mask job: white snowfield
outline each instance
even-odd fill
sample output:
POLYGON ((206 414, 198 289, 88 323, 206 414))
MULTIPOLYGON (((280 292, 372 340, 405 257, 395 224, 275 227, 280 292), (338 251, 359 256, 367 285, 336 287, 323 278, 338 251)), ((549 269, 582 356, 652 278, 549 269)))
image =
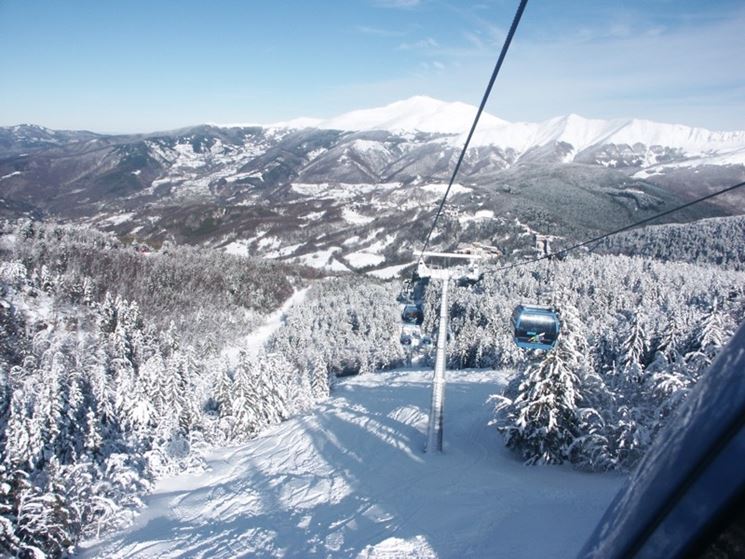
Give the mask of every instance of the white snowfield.
POLYGON ((527 467, 506 450, 495 430, 487 425, 491 412, 488 396, 503 389, 507 375, 499 372, 468 371, 448 373, 444 454, 423 454, 432 371, 401 371, 348 378, 341 382, 333 396, 312 412, 271 428, 260 437, 240 447, 216 451, 208 457, 209 471, 161 480, 133 526, 98 543, 88 543, 83 550, 84 557, 129 558, 335 557, 346 558, 570 558, 576 554, 625 478, 616 474, 585 474, 566 467, 527 467))
MULTIPOLYGON (((505 121, 484 111, 471 143, 472 146, 490 145, 516 149, 520 154, 533 147, 543 146, 553 142, 567 142, 573 146, 575 153, 594 145, 613 144, 633 145, 639 143, 649 146, 658 145, 680 149, 690 155, 726 154, 745 148, 745 131, 714 131, 677 124, 659 123, 643 119, 623 118, 606 120, 585 118, 575 114, 556 117, 539 123, 505 121)), ((417 131, 458 135, 451 138, 453 145, 461 146, 476 114, 477 107, 461 102, 445 102, 425 96, 415 96, 382 107, 352 111, 329 119, 302 118, 270 125, 282 128, 313 128, 358 131, 362 130, 417 131)), ((736 158, 738 164, 742 159, 736 158)))

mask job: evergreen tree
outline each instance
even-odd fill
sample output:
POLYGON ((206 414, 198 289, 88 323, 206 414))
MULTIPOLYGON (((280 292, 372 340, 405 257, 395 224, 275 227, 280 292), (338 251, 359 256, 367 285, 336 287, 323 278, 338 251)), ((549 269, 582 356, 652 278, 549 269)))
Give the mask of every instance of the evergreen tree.
POLYGON ((311 392, 314 399, 319 400, 326 399, 330 394, 331 388, 329 382, 329 375, 327 367, 322 358, 318 353, 309 367, 311 374, 311 392))
POLYGON ((687 361, 695 363, 698 369, 703 369, 710 364, 721 347, 723 347, 727 340, 731 335, 724 326, 724 321, 716 299, 707 313, 702 316, 694 330, 690 346, 690 350, 685 357, 687 361))
POLYGON ((581 401, 579 370, 584 357, 577 348, 583 345, 580 324, 574 307, 567 303, 562 307, 562 333, 554 349, 547 352, 541 361, 530 365, 523 374, 516 397, 506 408, 506 421, 499 423, 499 430, 505 434, 507 446, 519 451, 527 463, 561 463, 569 457, 571 446, 579 431, 578 405, 581 401))
POLYGON ((631 319, 629 328, 626 336, 621 345, 622 359, 622 365, 628 368, 634 363, 642 366, 645 362, 646 356, 649 349, 649 342, 647 334, 640 321, 638 314, 635 313, 631 319))

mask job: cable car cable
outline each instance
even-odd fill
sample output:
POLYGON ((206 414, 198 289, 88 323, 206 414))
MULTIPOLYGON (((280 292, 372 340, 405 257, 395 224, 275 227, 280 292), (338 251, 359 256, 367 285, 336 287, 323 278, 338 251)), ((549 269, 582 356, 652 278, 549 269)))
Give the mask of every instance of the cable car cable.
POLYGON ((732 191, 745 186, 745 182, 742 182, 702 197, 666 211, 633 223, 618 229, 576 244, 558 251, 552 254, 505 266, 493 269, 491 272, 498 272, 513 269, 545 260, 563 256, 572 251, 601 241, 610 237, 671 214, 732 191))
POLYGON ((479 120, 500 70, 527 3, 527 0, 521 0, 514 17, 511 26, 503 44, 500 54, 482 99, 474 120, 462 149, 446 190, 437 210, 421 251, 418 262, 421 263, 430 240, 449 193, 454 182, 479 120))

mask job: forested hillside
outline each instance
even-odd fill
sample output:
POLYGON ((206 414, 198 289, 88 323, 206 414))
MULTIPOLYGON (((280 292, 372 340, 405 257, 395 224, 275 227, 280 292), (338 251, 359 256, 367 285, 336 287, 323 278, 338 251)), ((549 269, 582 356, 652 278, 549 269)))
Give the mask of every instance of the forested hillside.
MULTIPOLYGON (((450 369, 471 367, 512 368, 518 371, 506 393, 496 398, 496 425, 527 462, 559 463, 567 460, 586 470, 628 469, 636 463, 677 404, 682 400, 745 316, 745 273, 708 266, 654 260, 650 258, 589 254, 549 264, 540 264, 498 272, 487 268, 483 280, 473 287, 452 288, 450 298, 451 341, 447 349, 450 369), (559 346, 547 354, 522 351, 514 345, 509 319, 514 306, 521 302, 553 304, 560 310, 563 324, 559 346)), ((406 360, 397 344, 401 311, 395 303, 396 285, 387 287, 358 277, 319 285, 276 334, 272 345, 296 363, 322 362, 335 372, 355 372, 399 364, 406 360)), ((438 322, 439 284, 435 280, 426 291, 423 331, 434 336, 438 322)))
POLYGON ((664 261, 683 261, 702 265, 713 264, 725 269, 745 270, 745 216, 733 216, 733 217, 705 219, 685 224, 667 224, 637 229, 605 239, 597 248, 597 252, 613 254, 630 254, 645 256, 664 261))
POLYGON ((281 353, 297 366, 321 364, 337 375, 362 373, 397 366, 404 364, 405 355, 398 339, 400 313, 396 299, 399 289, 398 282, 388 283, 359 276, 351 276, 316 284, 311 290, 305 303, 292 310, 285 326, 278 331, 270 342, 271 349, 281 353))
POLYGON ((265 427, 306 409, 329 392, 326 371, 312 379, 308 371, 295 368, 280 354, 241 357, 231 364, 222 355, 225 346, 247 331, 296 289, 307 283, 308 270, 231 257, 207 251, 173 248, 158 254, 141 254, 109 237, 93 231, 26 222, 3 240, 3 257, 0 268, 0 554, 11 556, 63 556, 72 550, 80 537, 90 537, 127 523, 155 478, 200 465, 200 450, 208 446, 233 444, 253 437, 265 427))
MULTIPOLYGON (((329 394, 335 376, 406 366, 411 356, 399 344, 399 282, 384 282, 358 274, 315 281, 304 301, 288 311, 286 319, 257 357, 240 351, 240 340, 292 294, 317 277, 313 270, 190 248, 167 246, 157 252, 142 253, 108 235, 89 230, 24 222, 3 237, 0 270, 0 515, 0 546, 4 553, 65 555, 81 539, 126 524, 155 478, 200 466, 202 449, 246 441, 268 426, 308 409, 329 394)), ((507 392, 494 397, 495 425, 518 455, 530 464, 570 462, 585 470, 630 469, 745 315, 745 272, 737 271, 737 254, 719 264, 700 265, 645 257, 589 254, 500 271, 497 265, 486 266, 483 280, 475 285, 451 289, 449 368, 488 367, 515 371, 507 392), (516 303, 554 303, 562 313, 562 334, 555 350, 544 354, 520 351, 513 342, 508 318, 516 303)), ((426 288, 423 331, 435 335, 440 286, 435 280, 426 288)), ((668 234, 668 229, 650 228, 643 235, 668 234)))
POLYGON ((318 270, 256 258, 239 257, 210 250, 197 249, 187 246, 166 245, 155 253, 146 245, 128 245, 111 235, 91 229, 43 224, 39 222, 25 221, 18 227, 11 249, 6 249, 6 258, 20 262, 43 283, 55 282, 73 297, 103 300, 105 293, 137 302, 144 316, 161 328, 167 328, 172 321, 179 332, 191 342, 219 344, 250 329, 262 315, 274 310, 308 279, 320 277, 318 270))

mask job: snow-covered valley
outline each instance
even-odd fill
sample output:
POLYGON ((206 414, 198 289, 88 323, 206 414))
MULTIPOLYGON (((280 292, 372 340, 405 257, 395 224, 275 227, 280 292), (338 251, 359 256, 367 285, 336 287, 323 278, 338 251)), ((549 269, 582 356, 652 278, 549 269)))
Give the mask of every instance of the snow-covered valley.
POLYGON ((567 467, 526 466, 505 448, 488 423, 494 407, 486 400, 504 387, 509 371, 450 371, 446 395, 445 454, 423 453, 432 373, 426 369, 369 374, 341 380, 333 396, 309 413, 268 429, 260 437, 242 446, 216 450, 209 455, 207 472, 167 478, 159 482, 133 526, 102 541, 85 543, 82 557, 367 557, 507 557, 514 558, 571 557, 577 552, 625 478, 620 473, 586 474, 567 467))

